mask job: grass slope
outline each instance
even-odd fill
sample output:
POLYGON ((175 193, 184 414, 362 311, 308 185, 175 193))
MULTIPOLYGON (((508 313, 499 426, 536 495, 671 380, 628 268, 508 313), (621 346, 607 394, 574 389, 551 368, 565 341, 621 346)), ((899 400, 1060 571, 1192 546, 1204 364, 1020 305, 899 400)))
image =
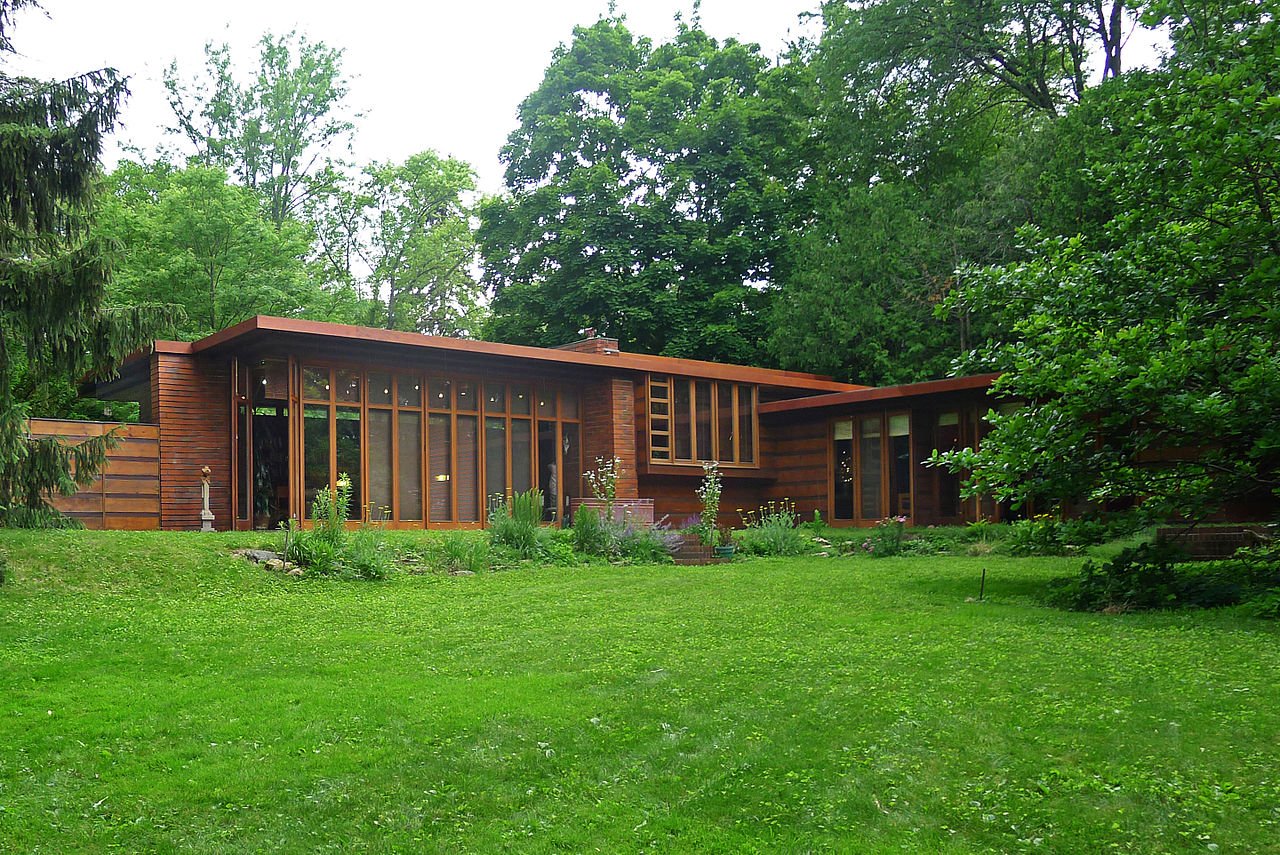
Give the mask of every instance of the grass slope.
POLYGON ((270 575, 226 554, 255 536, 2 532, 11 578, 0 594, 0 848, 18 851, 603 851, 1052 851, 1280 851, 1280 635, 1274 626, 1221 613, 1102 616, 1059 613, 1036 605, 1045 579, 1072 569, 1079 560, 984 558, 762 560, 708 568, 556 568, 464 577, 400 576, 385 584, 298 580, 270 575), (969 603, 981 566, 989 567, 989 603, 969 603))

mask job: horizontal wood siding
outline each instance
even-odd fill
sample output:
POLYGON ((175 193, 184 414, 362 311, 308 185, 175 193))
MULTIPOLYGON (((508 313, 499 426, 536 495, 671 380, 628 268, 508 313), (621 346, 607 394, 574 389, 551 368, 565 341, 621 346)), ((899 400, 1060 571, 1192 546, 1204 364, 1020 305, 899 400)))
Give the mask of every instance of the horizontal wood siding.
POLYGON ((63 513, 76 519, 88 529, 151 530, 160 528, 159 427, 151 424, 126 424, 66 420, 32 419, 29 423, 29 434, 34 437, 58 437, 70 444, 75 444, 118 428, 119 444, 108 452, 106 468, 93 482, 70 497, 58 496, 51 498, 52 505, 63 513))
POLYGON ((231 528, 230 480, 231 450, 229 365, 224 361, 207 360, 182 354, 157 353, 153 355, 152 380, 159 427, 161 527, 167 530, 198 530, 201 525, 201 467, 208 465, 212 471, 210 504, 218 530, 231 528))
MULTIPOLYGON (((668 524, 679 527, 689 518, 700 515, 701 503, 696 493, 702 479, 699 469, 696 474, 691 473, 687 476, 654 475, 644 476, 640 479, 640 492, 644 497, 653 499, 655 519, 660 521, 665 517, 668 524)), ((722 492, 718 525, 740 527, 742 523, 738 509, 748 510, 756 508, 765 500, 768 483, 762 480, 732 479, 722 479, 722 492)))
POLYGON ((829 447, 828 419, 823 417, 807 422, 775 422, 762 427, 762 456, 777 476, 767 493, 766 499, 793 501, 802 520, 812 520, 815 509, 825 518, 829 517, 829 447))

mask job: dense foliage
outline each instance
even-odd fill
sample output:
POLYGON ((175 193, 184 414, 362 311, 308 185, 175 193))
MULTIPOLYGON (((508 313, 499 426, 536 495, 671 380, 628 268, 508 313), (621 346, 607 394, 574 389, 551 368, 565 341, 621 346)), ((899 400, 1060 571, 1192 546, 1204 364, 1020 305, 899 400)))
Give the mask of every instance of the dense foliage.
POLYGON ((1141 499, 1149 514, 1201 514, 1232 498, 1264 495, 1280 486, 1280 268, 1280 96, 1280 31, 1269 3, 1240 5, 1194 11, 1174 21, 1174 51, 1158 70, 1129 73, 1084 94, 1082 104, 1053 130, 1062 147, 1079 153, 1084 162, 1061 177, 1068 198, 1107 200, 1090 204, 1071 232, 1028 229, 1021 234, 1028 258, 1009 265, 964 270, 963 283, 945 302, 949 310, 989 318, 1001 334, 964 360, 964 369, 993 368, 1005 371, 996 389, 1026 402, 1019 410, 993 416, 995 430, 981 448, 942 456, 952 466, 973 470, 971 488, 1018 502, 1034 498, 1044 505, 1141 499))
POLYGON ((606 18, 575 30, 572 43, 556 52, 541 84, 519 107, 520 125, 502 150, 509 195, 488 200, 481 208, 480 243, 487 283, 494 289, 489 336, 528 344, 553 345, 572 340, 588 325, 618 338, 624 348, 749 363, 761 360, 766 296, 760 285, 771 280, 780 261, 790 218, 805 127, 800 119, 802 66, 771 66, 756 46, 713 39, 697 27, 681 23, 673 41, 659 45, 633 35, 621 20, 606 18))
MULTIPOLYGON (((50 513, 46 500, 51 492, 69 494, 91 481, 100 470, 114 437, 107 435, 72 445, 55 438, 29 439, 26 427, 31 408, 19 398, 14 385, 20 378, 28 389, 37 389, 50 379, 104 374, 170 318, 170 313, 146 301, 120 307, 107 301, 108 251, 94 223, 99 158, 104 137, 114 126, 126 86, 114 70, 104 69, 63 81, 49 82, 0 74, 0 519, 21 523, 48 521, 50 513)), ((0 64, 14 48, 10 36, 13 10, 32 4, 0 0, 0 64)))

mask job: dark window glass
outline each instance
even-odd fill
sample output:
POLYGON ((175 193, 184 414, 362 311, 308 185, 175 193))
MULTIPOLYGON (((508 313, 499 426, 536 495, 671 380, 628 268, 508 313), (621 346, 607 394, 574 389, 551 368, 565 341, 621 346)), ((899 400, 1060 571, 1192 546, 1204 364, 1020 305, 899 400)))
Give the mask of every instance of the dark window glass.
POLYGON ((690 394, 690 385, 688 381, 676 380, 674 384, 673 395, 674 450, 676 460, 693 460, 692 427, 692 420, 690 394))
POLYGON ((303 397, 309 400, 329 401, 330 397, 330 374, 328 369, 304 367, 303 372, 303 397))
POLYGON ((738 434, 739 462, 748 463, 754 462, 755 421, 756 417, 755 408, 754 388, 749 385, 738 385, 738 417, 739 429, 738 434))
POLYGON ((512 419, 510 424, 511 430, 511 447, 512 489, 513 493, 527 492, 533 485, 532 471, 533 467, 532 422, 527 419, 512 419))
POLYGON ((912 515, 910 432, 910 420, 907 414, 889 416, 889 474, 890 514, 908 516, 912 515))
POLYGON ((537 427, 539 487, 543 495, 544 505, 544 520, 550 522, 557 521, 557 510, 560 506, 559 458, 555 423, 550 421, 539 421, 537 427))
POLYGON ((330 406, 308 404, 303 408, 304 496, 304 515, 310 520, 312 512, 311 506, 317 492, 330 485, 330 447, 329 424, 330 406))
POLYGON ((561 425, 562 437, 561 445, 562 453, 564 499, 560 504, 562 519, 567 519, 567 515, 572 505, 572 500, 583 495, 580 435, 580 425, 567 423, 561 425))
POLYGON ((399 519, 409 521, 422 520, 422 475, 421 414, 414 411, 402 411, 397 414, 398 424, 398 434, 399 519))
MULTIPOLYGON (((961 480, 959 475, 951 472, 943 466, 934 470, 938 489, 938 512, 940 517, 957 517, 960 512, 960 496, 961 480)), ((959 412, 938 413, 935 437, 935 448, 941 451, 956 449, 960 446, 959 412)))
POLYGON ((539 387, 537 393, 537 413, 540 418, 554 418, 557 412, 556 405, 556 393, 554 389, 550 389, 543 387, 539 387))
POLYGON ((501 384, 494 383, 492 384, 486 383, 484 388, 485 400, 485 411, 488 413, 504 413, 506 410, 505 395, 505 387, 501 384))
POLYGON ((458 522, 471 522, 480 520, 479 441, 477 420, 476 416, 458 416, 456 431, 456 477, 455 484, 458 522))
POLYGON ((451 417, 445 414, 430 414, 429 419, 428 449, 430 464, 430 520, 435 521, 449 521, 453 520, 452 509, 452 440, 451 417))
POLYGON ((370 372, 367 377, 368 387, 368 403, 378 405, 389 405, 392 401, 392 379, 390 374, 377 372, 370 372))
POLYGON ((339 407, 336 411, 336 464, 338 476, 345 474, 351 483, 351 496, 348 512, 348 519, 358 520, 363 518, 363 498, 361 476, 361 414, 359 408, 339 407))
POLYGON ((569 390, 563 390, 560 394, 560 414, 562 419, 566 419, 575 420, 579 419, 579 398, 577 392, 569 390))
POLYGON ((723 462, 736 462, 736 457, 734 450, 734 427, 736 415, 733 405, 733 385, 726 383, 717 383, 717 408, 716 413, 717 425, 718 459, 723 462))
POLYGON ((368 478, 370 510, 370 518, 375 520, 390 519, 392 515, 394 462, 393 455, 392 411, 386 410, 370 409, 368 413, 368 478))
POLYGON ((514 384, 510 386, 511 410, 512 414, 520 414, 529 415, 531 412, 531 395, 529 387, 523 384, 514 384))
POLYGON ((699 381, 695 383, 696 448, 698 460, 710 460, 714 459, 712 444, 713 429, 712 424, 712 410, 711 383, 704 381, 699 381))
POLYGON ((834 447, 833 451, 834 471, 833 505, 832 514, 834 519, 851 521, 854 517, 854 459, 851 423, 847 420, 836 423, 833 427, 834 447))
POLYGON ((507 439, 506 422, 504 418, 489 417, 485 419, 485 471, 486 479, 485 488, 488 506, 495 501, 504 501, 507 496, 506 472, 507 468, 507 439))
POLYGON ((452 383, 448 380, 433 377, 429 382, 428 406, 433 409, 447 410, 451 408, 452 394, 452 383))
POLYGON ((461 381, 455 384, 457 399, 457 409, 460 411, 471 412, 475 412, 477 408, 477 387, 475 383, 468 381, 461 381))
POLYGON ((341 402, 359 403, 361 399, 361 381, 359 372, 344 370, 336 370, 334 381, 335 385, 336 399, 341 402))
POLYGON ((882 476, 882 463, 881 456, 882 440, 880 419, 875 417, 860 420, 859 464, 860 468, 859 484, 861 508, 860 518, 865 521, 881 520, 884 516, 881 498, 882 476))
POLYGON ((236 519, 241 520, 247 520, 249 501, 252 486, 249 476, 249 463, 250 451, 248 443, 247 429, 249 408, 247 404, 241 402, 237 407, 236 436, 237 464, 237 480, 238 486, 236 519))
POLYGON ((402 407, 421 407, 421 380, 416 377, 401 375, 396 378, 397 404, 402 407))

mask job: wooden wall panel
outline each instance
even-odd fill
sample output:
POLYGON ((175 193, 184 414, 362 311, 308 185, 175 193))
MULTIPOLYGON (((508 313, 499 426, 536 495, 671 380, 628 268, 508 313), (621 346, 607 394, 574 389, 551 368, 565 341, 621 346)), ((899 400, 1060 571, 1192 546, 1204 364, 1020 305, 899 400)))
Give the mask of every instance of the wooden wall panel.
POLYGON ((78 520, 88 529, 154 530, 160 528, 159 427, 149 424, 119 424, 68 420, 34 419, 29 421, 29 434, 36 437, 56 436, 72 444, 119 428, 119 444, 108 452, 105 470, 94 482, 70 497, 56 496, 50 501, 58 510, 78 520))
POLYGON ((211 470, 211 506, 217 530, 231 528, 230 479, 231 475, 230 376, 228 363, 220 360, 207 360, 183 354, 157 353, 152 356, 152 379, 155 405, 159 419, 161 527, 167 530, 198 530, 201 526, 201 467, 207 465, 211 470))
POLYGON ((802 521, 812 520, 815 509, 825 518, 829 518, 829 446, 828 420, 825 416, 804 422, 778 422, 762 425, 762 455, 777 476, 766 495, 768 499, 777 500, 788 499, 794 502, 802 521))

